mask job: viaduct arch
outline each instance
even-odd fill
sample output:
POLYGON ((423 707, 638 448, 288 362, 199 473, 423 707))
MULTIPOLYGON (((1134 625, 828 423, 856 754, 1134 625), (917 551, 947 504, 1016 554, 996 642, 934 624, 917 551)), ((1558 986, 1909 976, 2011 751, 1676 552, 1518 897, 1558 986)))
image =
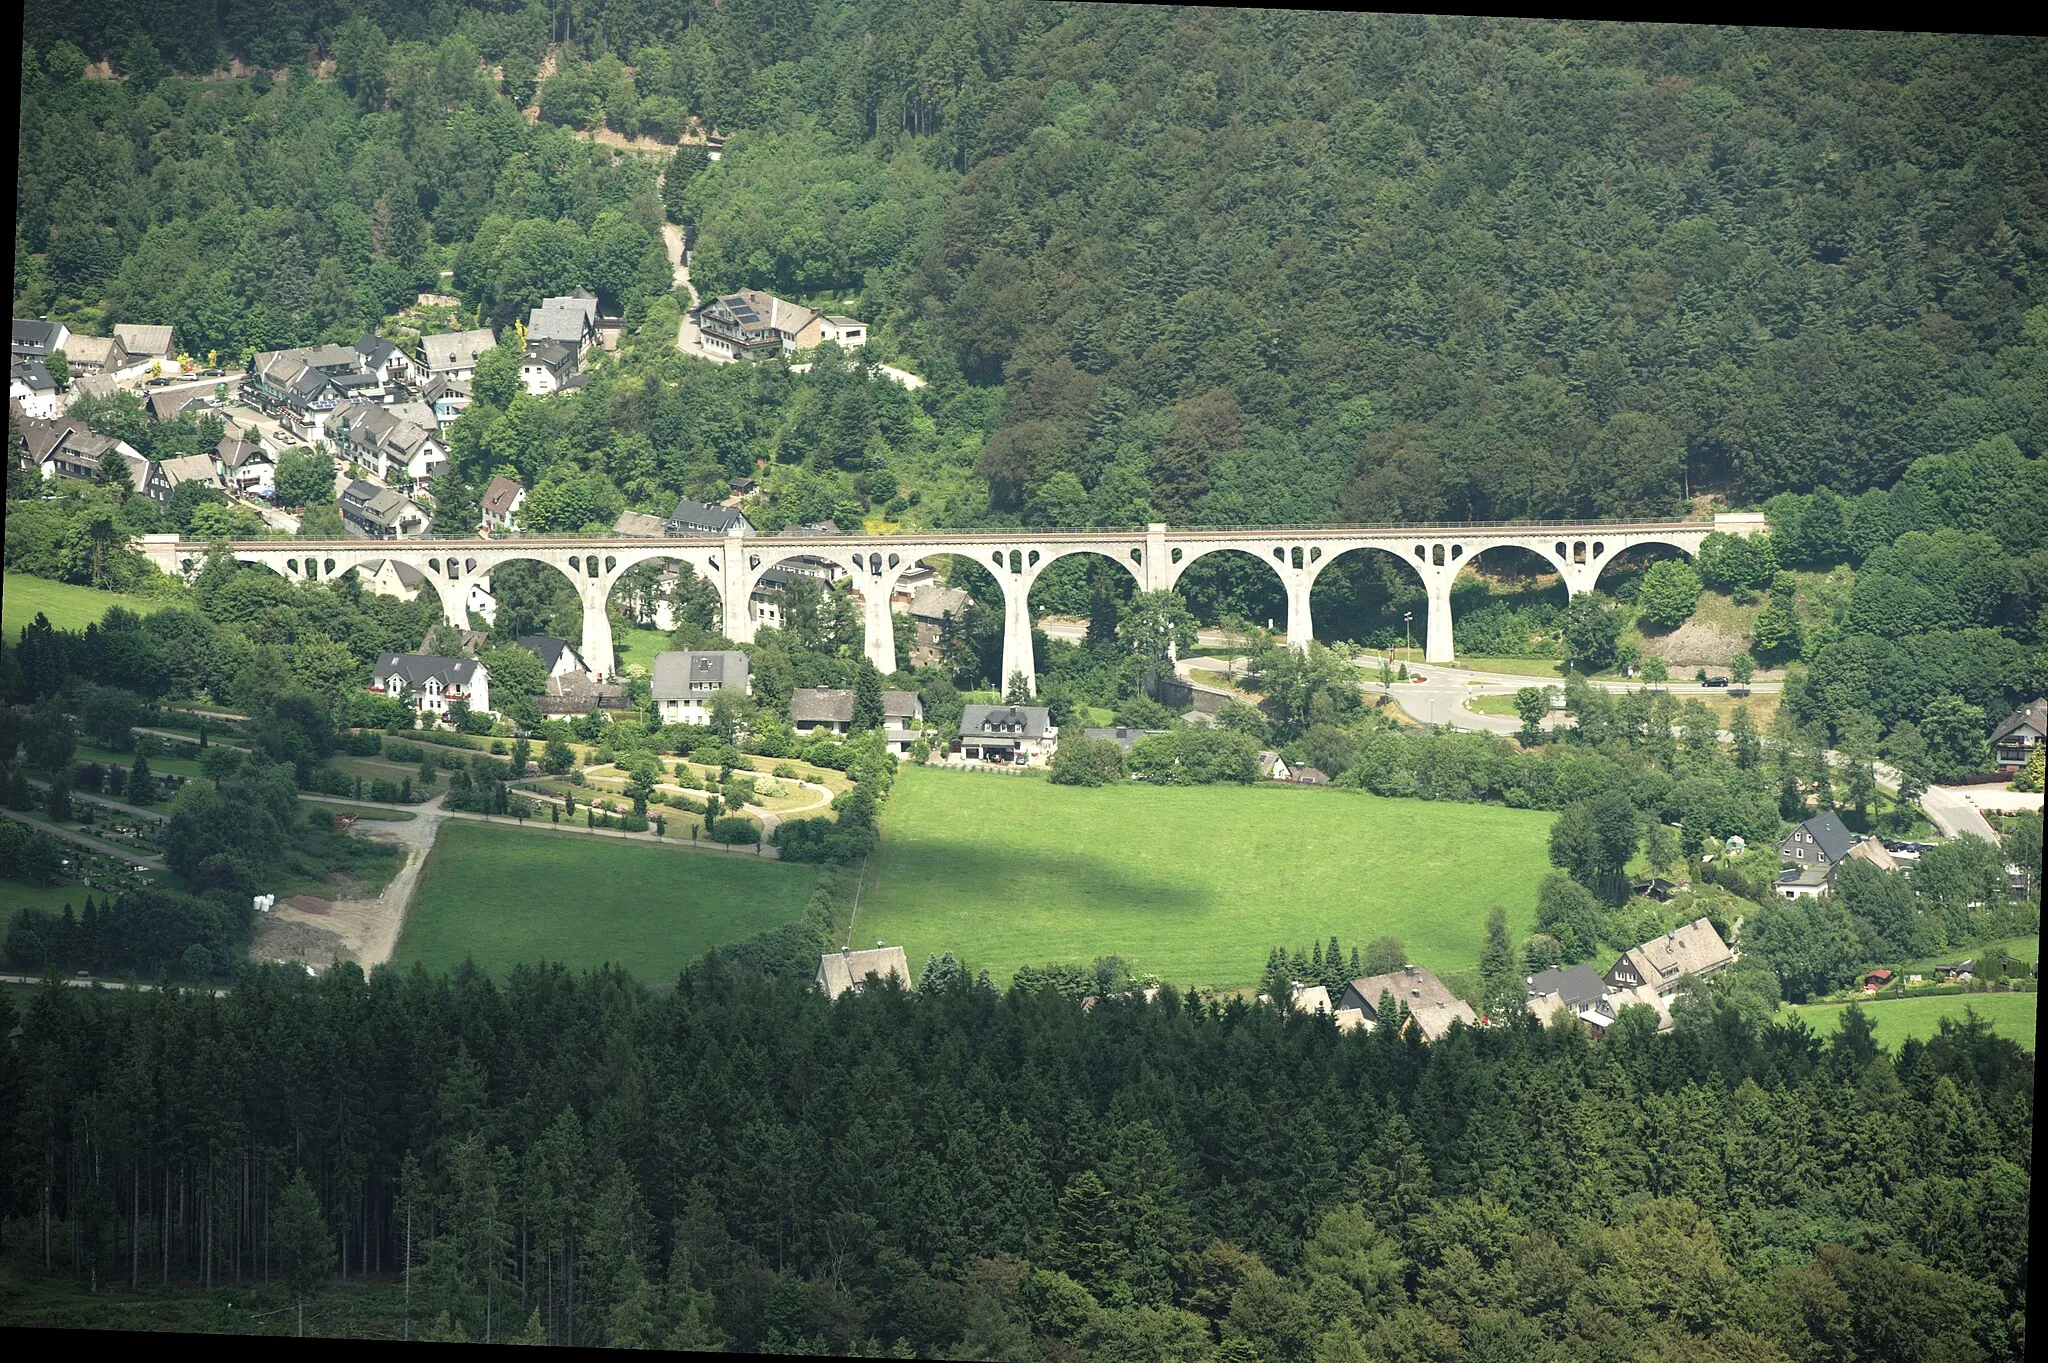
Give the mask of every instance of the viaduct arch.
MULTIPOLYGON (((1029 589, 1052 563, 1080 553, 1104 556, 1130 571, 1140 590, 1171 589, 1194 561, 1222 551, 1246 552, 1273 568, 1286 592, 1288 643, 1304 648, 1314 635, 1309 594, 1319 574, 1341 555, 1364 548, 1390 553, 1414 570, 1428 596, 1425 659, 1436 664, 1453 660, 1450 586, 1467 560, 1488 549, 1511 546, 1527 550, 1557 568, 1571 597, 1593 589, 1602 571, 1625 549, 1653 543, 1695 557, 1708 533, 1752 534, 1765 528, 1761 514, 1717 515, 1712 521, 1428 526, 1372 528, 1174 529, 1159 523, 1139 529, 1074 532, 992 531, 922 535, 641 539, 525 537, 503 540, 233 542, 232 556, 299 580, 324 580, 386 558, 416 569, 434 586, 450 623, 465 627, 468 582, 505 562, 524 559, 552 565, 574 584, 584 611, 584 655, 594 670, 609 675, 617 665, 606 606, 611 591, 625 570, 657 558, 683 561, 720 592, 725 635, 742 643, 755 637, 748 600, 773 564, 799 554, 826 560, 846 571, 863 608, 867 655, 885 675, 898 669, 890 602, 902 573, 931 555, 966 556, 988 570, 1004 595, 1003 679, 1021 671, 1035 693, 1029 589)), ((168 535, 147 535, 141 550, 166 573, 194 572, 213 546, 168 535)))

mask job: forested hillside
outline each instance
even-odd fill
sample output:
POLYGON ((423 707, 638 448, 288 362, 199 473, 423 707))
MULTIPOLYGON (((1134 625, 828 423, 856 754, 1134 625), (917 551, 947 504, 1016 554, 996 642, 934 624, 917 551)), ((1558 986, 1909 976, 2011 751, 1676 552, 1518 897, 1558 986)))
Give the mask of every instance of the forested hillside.
POLYGON ((119 1310, 133 1280, 234 1284, 214 1329, 289 1329, 287 1310, 297 1264, 341 1270, 306 1311, 321 1332, 413 1337, 1086 1363, 1510 1363, 1945 1359, 1957 1363, 2024 1358, 2032 1059, 1976 1025, 1883 1053, 1854 1016, 1825 1047, 1801 1026, 1757 1028, 1725 1005, 1660 1036, 1631 1017, 1597 1044, 1575 1030, 1458 1028, 1440 1044, 1189 997, 1105 998, 1089 1013, 1054 992, 998 994, 961 973, 914 995, 891 988, 838 1001, 709 962, 659 996, 620 976, 520 969, 502 989, 475 970, 438 978, 338 969, 313 982, 254 969, 228 998, 40 991, 20 1010, 0 999, 9 1123, 4 1174, 14 1252, 101 1286, 95 1310, 119 1310))
POLYGON ((702 438, 674 423, 647 432, 653 480, 589 437, 563 452, 647 504, 764 461, 807 470, 807 503, 953 524, 1015 517, 1055 524, 1663 514, 1704 490, 1753 504, 1778 491, 1888 487, 1912 461, 2004 434, 2037 460, 2048 421, 2043 325, 2025 327, 2044 263, 2044 49, 2026 40, 1015 3, 482 6, 223 4, 214 44, 200 8, 37 4, 27 16, 16 258, 16 314, 177 323, 190 343, 230 353, 353 333, 452 268, 466 312, 506 321, 544 291, 586 283, 639 319, 667 283, 652 235, 665 210, 696 232, 703 283, 746 284, 854 306, 878 324, 878 349, 936 380, 921 398, 930 440, 852 411, 835 436, 726 421, 702 438), (652 164, 619 161, 558 124, 673 135, 692 116, 733 136, 720 163, 684 155, 658 198, 652 164), (534 124, 519 117, 551 38, 561 45, 534 124), (232 57, 278 69, 247 80, 184 80, 232 57), (119 79, 80 78, 103 56, 119 79))

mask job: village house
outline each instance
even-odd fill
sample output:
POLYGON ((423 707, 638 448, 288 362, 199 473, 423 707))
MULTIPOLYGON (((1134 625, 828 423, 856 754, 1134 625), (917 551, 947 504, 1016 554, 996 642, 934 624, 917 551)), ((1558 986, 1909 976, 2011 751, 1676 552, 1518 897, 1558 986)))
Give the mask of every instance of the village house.
POLYGON ((421 590, 428 583, 425 575, 409 565, 394 559, 369 560, 357 566, 355 573, 364 590, 370 591, 408 601, 417 599, 421 590))
POLYGON ((417 387, 422 369, 412 358, 392 342, 366 330, 356 344, 356 362, 359 372, 373 377, 382 387, 417 387))
POLYGON ((615 536, 644 538, 662 538, 668 535, 668 524, 660 517, 647 513, 629 510, 621 513, 614 525, 612 532, 615 536))
POLYGON ((521 363, 520 376, 525 390, 529 395, 542 396, 559 391, 564 388, 575 371, 575 355, 567 346, 556 340, 529 341, 521 363))
POLYGON ((439 378, 467 385, 473 378, 477 358, 486 351, 495 348, 498 339, 488 327, 470 330, 423 337, 420 343, 429 380, 439 378))
POLYGON ((754 289, 743 289, 735 293, 707 301, 692 313, 700 331, 703 349, 736 358, 754 358, 807 351, 830 340, 846 350, 863 346, 867 336, 866 324, 856 319, 830 314, 754 289))
POLYGON ((609 719, 609 712, 629 710, 630 706, 623 685, 617 682, 603 682, 586 672, 571 672, 549 678, 544 693, 536 699, 538 707, 543 716, 583 716, 595 712, 609 719))
POLYGON ((1339 1002, 1340 1010, 1357 1009, 1366 1021, 1376 1025, 1386 1020, 1380 1012, 1384 1000, 1405 1009, 1408 1017, 1426 1041, 1440 1040, 1455 1022, 1473 1027, 1478 1019, 1471 1008, 1456 996, 1427 968, 1407 964, 1399 971, 1351 980, 1339 1002))
POLYGON ((410 653, 406 654, 387 653, 380 656, 372 670, 368 691, 405 701, 420 714, 440 718, 457 702, 466 703, 472 712, 490 712, 488 667, 474 659, 410 653))
MULTIPOLYGON (((793 728, 800 737, 821 733, 842 736, 850 732, 856 696, 851 689, 823 688, 797 688, 793 691, 789 709, 793 728)), ((883 690, 883 725, 888 751, 904 754, 916 740, 923 718, 921 699, 917 692, 900 690, 883 690)))
POLYGON ((1581 963, 1564 969, 1548 968, 1525 976, 1526 1008, 1540 1021, 1547 1022, 1560 1013, 1578 1016, 1583 1009, 1602 1000, 1610 992, 1607 984, 1590 964, 1581 963))
POLYGON ((1083 729, 1083 738, 1113 742, 1128 754, 1139 739, 1158 735, 1169 731, 1140 729, 1119 726, 1083 729))
POLYGON ((127 363, 122 376, 133 376, 155 368, 166 374, 177 368, 181 347, 175 328, 168 325, 136 324, 122 323, 112 328, 114 338, 121 344, 127 363))
POLYGON ((1733 963, 1736 957, 1707 918, 1702 917, 1622 953, 1604 977, 1612 992, 1638 996, 1625 1002, 1642 1001, 1655 1007, 1668 1028, 1670 1000, 1685 980, 1713 974, 1733 963))
POLYGON ((25 417, 41 420, 54 420, 62 414, 64 406, 57 383, 42 359, 16 359, 10 369, 10 401, 25 417))
POLYGON ((348 347, 327 346, 260 352, 252 358, 242 391, 245 398, 305 439, 324 438, 328 419, 335 409, 362 386, 355 381, 364 378, 355 368, 355 352, 348 347))
POLYGON ((436 425, 445 432, 471 403, 473 396, 466 381, 442 376, 434 376, 419 387, 420 399, 433 413, 436 425))
POLYGON ((67 348, 72 336, 65 324, 44 319, 28 319, 14 318, 11 345, 11 359, 16 361, 45 359, 51 351, 67 348))
POLYGON ((902 946, 886 947, 879 944, 874 949, 823 954, 815 980, 817 986, 831 1000, 849 992, 858 992, 871 980, 882 982, 894 978, 902 988, 909 988, 912 984, 906 957, 902 946))
POLYGON ((598 341, 597 299, 595 295, 580 289, 568 295, 544 298, 539 305, 530 311, 525 334, 528 356, 538 344, 551 342, 557 344, 566 352, 566 365, 571 371, 579 366, 585 350, 598 341))
POLYGON ((909 664, 914 667, 937 664, 947 621, 960 622, 972 600, 965 590, 929 584, 915 589, 908 606, 908 613, 915 623, 916 641, 910 651, 909 664))
POLYGON ((751 695, 750 663, 746 655, 736 650, 693 650, 662 652, 655 657, 649 690, 662 723, 708 724, 712 700, 720 690, 730 690, 743 695, 751 695))
POLYGON ((2039 698, 2008 716, 1993 729, 1990 738, 1997 764, 2002 768, 2014 770, 2024 767, 2048 734, 2048 699, 2039 698))
POLYGON ((329 423, 343 455, 385 482, 405 482, 428 485, 446 462, 446 450, 436 430, 424 427, 386 407, 353 403, 335 409, 329 423))
POLYGON ((480 500, 482 527, 486 532, 509 533, 516 529, 516 519, 526 494, 523 483, 503 475, 493 475, 480 500))
POLYGON ((190 410, 196 414, 218 407, 219 403, 214 387, 209 386, 182 386, 178 387, 150 389, 143 400, 144 412, 158 422, 174 421, 183 413, 190 410))
POLYGON ((533 654, 540 660, 550 679, 588 671, 587 664, 578 650, 564 640, 545 636, 523 635, 515 639, 515 646, 533 654))
POLYGON ((274 495, 275 458, 260 441, 250 436, 230 434, 223 437, 214 450, 230 487, 239 494, 266 497, 274 495))
POLYGON ((184 482, 195 482, 204 487, 225 491, 228 484, 217 456, 210 454, 197 454, 158 461, 167 487, 173 491, 184 482))
POLYGON ((745 514, 737 509, 714 505, 681 497, 665 522, 665 535, 676 537, 726 536, 733 534, 748 536, 757 533, 745 514))
POLYGON ((1847 856, 1854 840, 1833 813, 1822 813, 1806 820, 1795 826, 1780 845, 1781 859, 1787 862, 1830 867, 1838 864, 1847 856))
POLYGON ((128 354, 118 338, 73 334, 62 348, 74 379, 87 376, 103 375, 115 375, 128 366, 128 354))
POLYGON ((1048 763, 1057 745, 1058 727, 1051 723, 1048 708, 1036 706, 969 704, 964 709, 955 750, 964 761, 1017 766, 1036 766, 1048 763))
POLYGON ((339 507, 345 526, 352 537, 387 540, 420 538, 429 532, 431 522, 422 509, 403 493, 355 478, 344 488, 339 499, 339 507))
POLYGON ((19 426, 21 443, 17 455, 18 465, 47 477, 89 481, 97 479, 102 461, 109 452, 118 453, 128 466, 132 492, 160 503, 167 502, 170 489, 160 466, 143 458, 134 448, 118 438, 98 435, 82 423, 61 418, 52 420, 21 420, 19 426))
POLYGON ((1258 755, 1258 774, 1260 778, 1281 781, 1290 781, 1292 774, 1291 769, 1281 754, 1273 751, 1261 751, 1258 755))

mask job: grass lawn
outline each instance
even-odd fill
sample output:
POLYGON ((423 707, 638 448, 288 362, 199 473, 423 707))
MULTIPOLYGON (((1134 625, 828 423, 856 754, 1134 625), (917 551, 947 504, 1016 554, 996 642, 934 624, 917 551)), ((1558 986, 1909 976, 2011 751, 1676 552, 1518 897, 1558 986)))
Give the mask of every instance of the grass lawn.
POLYGON ((1559 678, 1563 676, 1561 664, 1556 660, 1459 657, 1452 666, 1465 669, 1521 676, 1559 678))
POLYGON ((166 602, 99 590, 9 572, 0 577, 0 631, 11 645, 18 641, 20 630, 42 612, 56 628, 77 631, 100 620, 110 606, 120 604, 142 615, 161 609, 166 602))
POLYGON ((327 800, 311 801, 301 799, 301 818, 308 810, 317 809, 333 815, 354 816, 363 821, 396 822, 413 822, 418 815, 410 811, 396 810, 382 806, 335 803, 327 800))
POLYGON ((1441 971, 1471 967, 1479 956, 1488 906, 1504 905, 1516 940, 1532 930, 1536 886, 1547 867, 1548 814, 1487 806, 1378 798, 1363 793, 1279 785, 1169 788, 1134 784, 1090 789, 1054 786, 1047 781, 905 767, 884 816, 882 849, 860 907, 854 938, 903 944, 915 967, 930 953, 948 951, 1005 981, 1021 965, 1121 954, 1137 969, 1181 985, 1234 988, 1255 984, 1272 946, 1305 947, 1336 933, 1345 949, 1387 934, 1403 940, 1413 961, 1441 971))
MULTIPOLYGON (((163 754, 148 758, 150 770, 157 774, 172 774, 195 778, 203 775, 197 758, 163 754)), ((134 751, 123 753, 80 742, 75 751, 73 763, 91 761, 130 769, 135 759, 134 751)), ((186 751, 185 745, 180 745, 177 751, 186 751)))
POLYGON ((1516 697, 1512 695, 1483 695, 1467 697, 1464 703, 1466 708, 1476 713, 1514 718, 1519 716, 1516 707, 1516 697))
POLYGON ((418 961, 437 971, 469 959, 500 976, 516 964, 558 960, 576 971, 616 962, 650 985, 664 985, 707 950, 791 921, 801 913, 816 879, 815 869, 741 855, 676 850, 594 837, 542 833, 454 820, 442 825, 393 960, 402 968, 418 961))
POLYGON ((614 649, 616 657, 616 670, 623 675, 631 664, 644 672, 650 672, 656 655, 670 648, 669 633, 648 627, 636 626, 628 629, 614 631, 614 649))
MULTIPOLYGON (((2037 993, 1999 993, 1995 994, 1952 994, 1918 998, 1886 999, 1859 1004, 1874 1023, 1876 1040, 1893 1048, 1909 1039, 1934 1037, 1943 1018, 1961 1020, 1968 1008, 1992 1024, 1998 1034, 2013 1040, 2031 1052, 2035 1049, 2037 993)), ((1818 1035, 1829 1036, 1839 1029, 1846 1004, 1816 1004, 1799 1007, 1787 1006, 1785 1011, 1800 1016, 1818 1035)))

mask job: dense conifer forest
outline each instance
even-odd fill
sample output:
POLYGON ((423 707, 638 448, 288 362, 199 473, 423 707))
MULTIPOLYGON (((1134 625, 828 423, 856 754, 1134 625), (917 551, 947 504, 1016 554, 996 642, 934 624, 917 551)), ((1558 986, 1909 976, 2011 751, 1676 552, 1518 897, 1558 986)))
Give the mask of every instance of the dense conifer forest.
POLYGON ((960 972, 913 995, 890 988, 829 1003, 808 990, 712 961, 658 994, 623 977, 522 969, 501 987, 470 970, 439 978, 337 970, 313 982, 255 969, 228 996, 43 992, 5 1007, 20 1030, 4 1054, 9 1254, 114 1293, 130 1284, 284 1285, 293 1263, 290 1184, 301 1170, 318 1202, 329 1270, 357 1284, 409 1278, 409 1317, 387 1323, 418 1337, 1046 1360, 1553 1360, 2016 1359, 2024 1356, 2033 1060, 1973 1025, 1887 1053, 1853 1020, 1825 1047, 1800 1027, 1755 1027, 1731 1008, 1701 1011, 1669 1035, 1625 1024, 1597 1044, 1575 1029, 1461 1029, 1433 1046, 1389 1027, 1344 1037, 1326 1020, 1177 995, 1105 997, 1087 1012, 1054 992, 998 995, 960 972))

